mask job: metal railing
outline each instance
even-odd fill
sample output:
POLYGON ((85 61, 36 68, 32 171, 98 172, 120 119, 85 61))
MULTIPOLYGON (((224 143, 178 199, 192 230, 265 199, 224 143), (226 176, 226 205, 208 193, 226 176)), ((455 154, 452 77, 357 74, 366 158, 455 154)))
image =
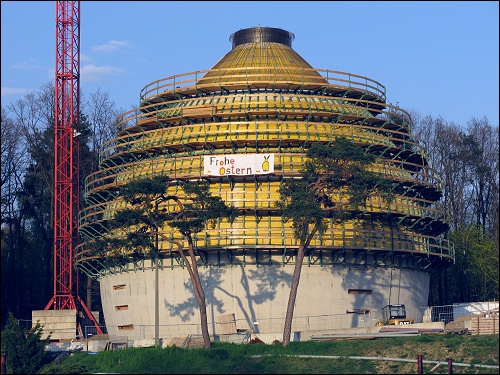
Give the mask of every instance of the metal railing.
POLYGON ((450 305, 423 307, 412 309, 407 309, 407 317, 415 320, 415 322, 443 322, 446 324, 463 316, 486 314, 490 313, 496 309, 498 312, 499 305, 499 301, 491 301, 489 302, 482 302, 460 303, 450 305))
MULTIPOLYGON (((354 327, 361 328, 374 326, 379 319, 375 319, 372 314, 369 312, 365 314, 341 314, 294 317, 292 325, 292 332, 338 329, 340 327, 354 327)), ((248 331, 254 334, 267 333, 282 333, 284 326, 284 318, 264 318, 253 321, 252 319, 236 319, 235 324, 238 334, 245 335, 248 331)), ((159 337, 185 337, 189 335, 198 336, 202 334, 200 324, 174 324, 170 325, 159 325, 159 337)), ((139 340, 146 339, 150 339, 155 337, 155 325, 134 325, 134 337, 139 340)), ((209 324, 209 333, 212 335, 218 335, 221 333, 218 329, 218 323, 213 322, 209 324)), ((85 327, 85 337, 91 336, 95 334, 95 326, 85 327)), ((120 335, 126 335, 126 331, 121 331, 118 327, 108 326, 106 332, 120 332, 120 335)))
MULTIPOLYGON (((292 332, 339 329, 339 327, 350 328, 363 328, 374 327, 381 317, 381 311, 368 311, 364 313, 335 314, 327 315, 315 315, 299 317, 294 317, 292 325, 292 332)), ((414 320, 414 323, 439 322, 447 323, 463 316, 470 315, 489 314, 493 311, 498 311, 499 301, 490 302, 459 303, 451 305, 422 307, 407 309, 407 317, 414 320)), ((260 318, 258 319, 235 319, 235 326, 239 334, 250 332, 254 334, 265 333, 282 333, 284 325, 284 318, 260 318)), ((189 335, 201 335, 201 328, 199 324, 174 324, 172 325, 159 325, 159 331, 160 337, 185 337, 189 335)), ((134 336, 138 339, 149 339, 155 337, 155 325, 134 325, 134 336)), ((84 326, 84 334, 87 339, 97 334, 95 326, 84 326)), ((220 334, 217 325, 221 323, 212 322, 208 325, 211 336, 220 334)), ((105 334, 109 331, 117 332, 121 330, 116 327, 99 326, 105 334)), ((119 336, 126 336, 128 332, 122 331, 119 336)))

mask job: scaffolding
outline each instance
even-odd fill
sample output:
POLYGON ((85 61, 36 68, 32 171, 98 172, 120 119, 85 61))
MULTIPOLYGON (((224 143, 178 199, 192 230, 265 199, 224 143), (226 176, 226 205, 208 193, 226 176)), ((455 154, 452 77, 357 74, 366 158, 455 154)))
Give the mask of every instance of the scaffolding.
MULTIPOLYGON (((428 165, 423 142, 411 134, 411 117, 403 109, 386 103, 385 86, 370 78, 343 72, 313 68, 291 48, 292 34, 277 33, 274 40, 272 29, 263 40, 251 35, 233 35, 233 48, 212 69, 176 75, 152 82, 140 91, 140 106, 117 117, 118 136, 105 144, 100 152, 100 169, 85 180, 86 208, 80 212, 79 223, 83 243, 78 249, 77 266, 91 277, 151 267, 146 259, 137 259, 126 253, 119 255, 112 266, 103 261, 109 253, 96 254, 85 248, 85 243, 105 232, 107 223, 125 204, 118 195, 119 188, 134 179, 164 175, 170 176, 169 193, 183 198, 179 181, 210 180, 212 193, 238 208, 240 214, 232 224, 220 222, 217 227, 197 234, 194 238, 196 251, 205 264, 287 264, 293 260, 298 247, 291 225, 283 223, 281 212, 274 206, 283 180, 299 177, 308 147, 315 142, 328 144, 343 136, 377 156, 372 170, 393 180, 398 187, 395 199, 388 205, 380 196, 369 199, 361 217, 354 216, 340 224, 330 222, 326 233, 313 237, 308 254, 308 265, 352 264, 370 266, 389 266, 422 270, 443 267, 454 261, 454 246, 443 235, 449 227, 444 207, 438 202, 441 196, 439 175, 428 165), (206 155, 232 155, 270 153, 275 155, 274 172, 266 175, 238 176, 205 176, 202 162, 206 155)), ((160 243, 162 266, 183 267, 172 247, 172 240, 184 244, 184 239, 167 227, 161 228, 162 238, 169 239, 160 243)), ((166 201, 160 209, 169 212, 177 208, 166 201)), ((336 202, 343 203, 340 194, 336 202)))

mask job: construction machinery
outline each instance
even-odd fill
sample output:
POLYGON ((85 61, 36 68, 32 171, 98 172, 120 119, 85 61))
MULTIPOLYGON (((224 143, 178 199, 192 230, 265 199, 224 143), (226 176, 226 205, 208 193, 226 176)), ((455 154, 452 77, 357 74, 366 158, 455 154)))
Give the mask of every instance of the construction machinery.
POLYGON ((413 324, 414 320, 406 317, 406 308, 404 304, 396 304, 392 305, 387 305, 383 307, 382 311, 383 321, 376 322, 376 326, 389 325, 400 325, 413 324))

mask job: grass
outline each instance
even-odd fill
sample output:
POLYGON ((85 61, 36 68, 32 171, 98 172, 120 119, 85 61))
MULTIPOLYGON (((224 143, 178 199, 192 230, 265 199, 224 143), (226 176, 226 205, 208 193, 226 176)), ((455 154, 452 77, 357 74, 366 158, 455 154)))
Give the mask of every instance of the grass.
MULTIPOLYGON (((109 373, 134 374, 291 374, 413 374, 417 373, 417 363, 373 360, 362 360, 345 358, 329 359, 288 357, 292 355, 350 356, 384 357, 414 359, 421 353, 424 360, 446 361, 450 357, 455 364, 461 362, 475 365, 470 367, 453 366, 453 373, 458 374, 498 374, 498 368, 480 368, 478 364, 499 365, 499 335, 470 336, 466 335, 433 334, 414 337, 381 338, 374 340, 341 340, 326 342, 292 342, 286 347, 279 345, 214 343, 211 349, 183 349, 178 347, 156 348, 130 348, 122 350, 100 352, 96 354, 78 353, 68 356, 64 356, 59 364, 53 363, 45 366, 40 373, 69 374, 105 372, 109 373)), ((438 365, 431 363, 424 363, 424 373, 443 374, 449 373, 447 365, 438 365)))

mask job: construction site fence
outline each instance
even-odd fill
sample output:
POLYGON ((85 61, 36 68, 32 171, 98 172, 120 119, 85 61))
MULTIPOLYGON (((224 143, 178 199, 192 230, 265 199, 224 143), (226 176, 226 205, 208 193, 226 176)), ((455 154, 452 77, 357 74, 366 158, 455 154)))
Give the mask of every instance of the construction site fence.
POLYGON ((498 314, 499 305, 499 301, 491 301, 487 302, 458 303, 450 305, 437 306, 423 307, 412 309, 407 309, 407 318, 414 319, 415 323, 436 322, 443 322, 446 324, 459 318, 465 316, 479 315, 488 317, 489 315, 498 314))
MULTIPOLYGON (((464 316, 474 316, 490 317, 499 313, 499 301, 459 303, 448 305, 420 307, 406 310, 407 318, 413 319, 415 323, 438 322, 448 323, 464 316)), ((381 318, 381 311, 365 310, 362 312, 357 311, 353 313, 348 311, 344 314, 318 315, 293 318, 292 332, 323 330, 330 330, 342 328, 353 328, 374 327, 381 318)), ((284 323, 284 318, 260 318, 258 319, 235 319, 234 324, 237 332, 251 332, 255 334, 266 332, 279 333, 283 331, 284 323)), ((201 335, 201 324, 176 324, 174 325, 159 325, 160 337, 172 337, 192 335, 201 335)), ((155 337, 155 325, 134 325, 134 335, 144 339, 155 337)), ((98 334, 96 326, 90 325, 82 327, 84 338, 88 339, 98 334)), ((100 329, 105 335, 109 331, 120 332, 120 336, 128 336, 126 331, 120 330, 120 327, 112 327, 100 324, 100 329)), ((209 332, 213 335, 217 335, 223 332, 219 322, 209 322, 209 332)), ((18 319, 19 325, 25 329, 30 329, 33 321, 24 319, 18 319)))
MULTIPOLYGON (((365 310, 365 312, 325 315, 293 317, 292 332, 324 330, 332 330, 342 328, 363 328, 374 327, 381 319, 381 311, 373 311, 365 310)), ((459 303, 451 305, 435 306, 407 309, 407 318, 413 319, 415 323, 440 322, 446 324, 462 316, 475 315, 488 316, 498 311, 499 305, 498 301, 490 302, 459 303)), ((265 333, 279 333, 283 331, 284 325, 284 318, 260 318, 258 319, 237 319, 233 322, 236 332, 250 332, 254 334, 265 333)), ((159 325, 160 337, 181 337, 189 335, 201 335, 201 324, 176 324, 174 325, 159 325)), ((133 325, 134 336, 144 340, 155 336, 155 325, 133 325)), ((226 332, 226 327, 222 327, 219 322, 209 322, 209 331, 211 335, 218 335, 226 332)), ((119 327, 109 327, 101 326, 102 332, 113 331, 124 335, 128 334, 119 327)), ((92 326, 86 326, 84 332, 86 338, 97 334, 96 328, 92 326)))
MULTIPOLYGON (((353 325, 356 327, 367 327, 374 326, 376 322, 372 318, 372 314, 368 313, 364 314, 346 314, 324 315, 297 317, 293 317, 292 332, 321 330, 326 329, 334 329, 340 327, 349 327, 353 325)), ((246 319, 235 319, 233 322, 235 329, 234 334, 249 332, 254 334, 265 333, 278 333, 283 331, 284 325, 284 318, 264 318, 253 321, 246 319)), ((173 325, 159 325, 159 331, 160 337, 184 337, 188 335, 201 335, 201 324, 175 324, 173 325)), ((134 337, 141 339, 147 339, 155 336, 155 325, 133 325, 134 337)), ((225 323, 209 322, 209 333, 212 335, 218 335, 227 333, 227 327, 221 327, 225 323)), ((84 332, 86 338, 90 337, 97 334, 97 329, 93 326, 86 326, 84 332)), ((101 326, 102 332, 115 331, 121 332, 120 327, 107 327, 101 326)))

